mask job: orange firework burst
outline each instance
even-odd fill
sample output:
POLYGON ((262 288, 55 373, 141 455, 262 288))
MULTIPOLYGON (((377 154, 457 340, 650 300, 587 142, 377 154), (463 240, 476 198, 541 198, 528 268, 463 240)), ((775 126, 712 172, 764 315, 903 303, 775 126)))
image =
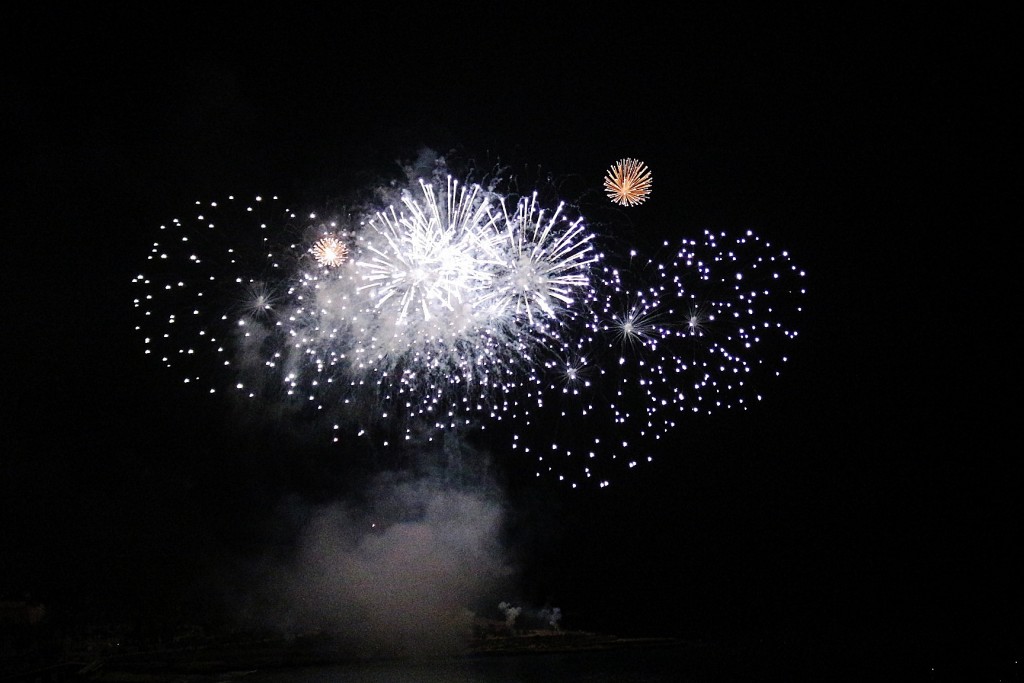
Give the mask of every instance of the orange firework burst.
POLYGON ((328 267, 336 267, 342 264, 346 260, 348 253, 348 249, 344 243, 332 236, 321 238, 311 249, 314 256, 321 265, 328 267))
POLYGON ((651 174, 644 163, 635 159, 627 158, 619 161, 609 169, 604 180, 604 186, 610 200, 623 206, 631 206, 643 203, 651 193, 652 178, 651 174))

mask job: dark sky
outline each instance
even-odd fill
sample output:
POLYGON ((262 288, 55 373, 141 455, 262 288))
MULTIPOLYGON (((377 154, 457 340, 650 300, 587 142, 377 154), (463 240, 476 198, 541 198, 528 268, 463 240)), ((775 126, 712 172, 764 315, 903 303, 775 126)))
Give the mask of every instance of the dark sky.
POLYGON ((993 214, 1004 183, 995 171, 1006 161, 1005 57, 999 17, 831 14, 800 5, 777 13, 706 16, 638 14, 618 19, 483 9, 449 17, 386 11, 358 16, 290 9, 262 16, 212 16, 202 12, 55 11, 51 16, 4 9, 4 187, 7 413, 2 460, 0 591, 7 597, 32 593, 58 611, 122 609, 168 620, 217 604, 235 566, 289 540, 276 512, 287 500, 323 505, 350 495, 358 480, 329 454, 238 440, 223 415, 181 389, 143 357, 133 326, 130 283, 153 229, 201 197, 266 192, 317 200, 425 147, 537 165, 597 185, 610 162, 627 155, 646 160, 657 181, 652 200, 635 214, 636 229, 658 235, 751 228, 788 248, 808 273, 809 298, 790 366, 754 411, 693 419, 657 462, 603 491, 579 493, 510 476, 506 539, 519 564, 516 600, 561 605, 567 627, 712 638, 800 638, 927 653, 976 648, 1019 652, 1019 435, 1008 428, 1014 393, 1013 299, 1004 259, 1013 225, 993 214))

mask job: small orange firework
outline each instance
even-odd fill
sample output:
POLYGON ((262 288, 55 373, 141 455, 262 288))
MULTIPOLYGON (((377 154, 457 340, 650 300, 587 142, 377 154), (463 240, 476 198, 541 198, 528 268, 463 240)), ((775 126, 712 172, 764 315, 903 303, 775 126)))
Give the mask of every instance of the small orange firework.
POLYGON ((604 186, 610 201, 623 206, 633 206, 643 203, 651 193, 652 178, 651 174, 644 163, 635 159, 627 158, 619 161, 609 169, 604 180, 604 186))
POLYGON ((348 255, 348 249, 344 243, 332 236, 321 238, 311 249, 314 256, 320 264, 326 267, 336 267, 342 264, 346 259, 348 255))

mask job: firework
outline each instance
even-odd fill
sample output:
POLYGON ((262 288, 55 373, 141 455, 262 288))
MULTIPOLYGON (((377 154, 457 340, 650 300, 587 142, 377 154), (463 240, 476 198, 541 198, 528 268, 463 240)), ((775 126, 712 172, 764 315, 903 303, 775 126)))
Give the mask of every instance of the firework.
POLYGON ((589 236, 579 221, 570 222, 559 209, 549 212, 538 207, 534 197, 519 200, 514 211, 506 210, 506 199, 448 178, 440 188, 421 180, 418 193, 404 193, 400 208, 393 206, 367 217, 357 240, 351 266, 325 276, 309 272, 301 280, 302 298, 315 306, 306 308, 316 319, 316 335, 304 334, 301 349, 319 372, 341 370, 344 381, 375 385, 385 400, 401 403, 401 411, 444 420, 454 408, 491 412, 513 385, 530 381, 535 369, 531 360, 538 345, 557 344, 578 300, 583 301, 589 288, 589 267, 594 262, 589 236))
POLYGON ((554 476, 575 486, 588 481, 605 486, 621 471, 653 458, 658 444, 689 417, 724 410, 745 410, 762 399, 764 389, 786 364, 790 347, 799 334, 795 326, 802 313, 805 274, 784 250, 776 250, 749 231, 736 236, 706 230, 701 240, 681 240, 676 248, 664 243, 664 258, 635 259, 629 269, 605 265, 595 278, 600 297, 572 354, 550 361, 544 395, 532 404, 525 403, 501 429, 490 428, 491 440, 505 440, 509 448, 536 457, 538 476, 554 476))
POLYGON ((651 173, 643 162, 630 158, 617 161, 608 171, 604 180, 604 187, 609 198, 612 202, 624 206, 634 206, 643 203, 650 194, 652 183, 651 173))
POLYGON ((569 483, 607 485, 619 470, 648 458, 656 444, 689 415, 747 407, 760 399, 762 387, 784 364, 801 304, 803 274, 788 257, 749 232, 736 237, 707 231, 701 240, 683 240, 663 257, 633 257, 621 264, 598 248, 599 237, 566 205, 543 206, 536 193, 518 196, 452 178, 440 170, 434 176, 409 183, 385 206, 371 206, 344 218, 351 230, 338 232, 338 221, 286 208, 277 199, 199 203, 188 217, 164 225, 148 256, 147 272, 134 278, 142 293, 135 300, 146 350, 190 384, 244 398, 256 407, 274 406, 275 414, 325 420, 335 442, 369 439, 377 446, 437 438, 450 430, 485 434, 488 444, 536 461, 538 476, 553 476, 569 483))
MULTIPOLYGON (((189 214, 160 226, 158 239, 153 242, 146 258, 146 273, 137 275, 133 281, 144 290, 133 302, 142 317, 136 329, 143 333, 144 351, 178 374, 184 383, 200 385, 212 394, 232 386, 239 392, 250 393, 243 368, 251 366, 252 359, 246 352, 274 326, 277 308, 286 308, 286 301, 275 289, 286 277, 290 261, 287 246, 275 244, 282 236, 281 226, 296 218, 294 213, 280 205, 276 197, 266 199, 259 196, 247 202, 230 196, 225 202, 197 202, 189 214)), ((261 371, 254 376, 262 384, 261 371)))
POLYGON ((331 236, 327 236, 316 242, 311 249, 311 252, 319 263, 323 266, 333 268, 341 265, 346 259, 348 255, 348 249, 344 243, 335 237, 331 236))

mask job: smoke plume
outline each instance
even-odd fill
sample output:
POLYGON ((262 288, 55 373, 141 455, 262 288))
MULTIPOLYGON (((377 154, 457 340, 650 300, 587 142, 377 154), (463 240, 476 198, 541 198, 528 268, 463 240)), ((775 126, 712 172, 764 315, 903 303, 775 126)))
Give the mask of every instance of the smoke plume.
POLYGON ((494 486, 477 481, 474 485, 455 484, 450 476, 385 473, 377 476, 359 501, 310 506, 294 501, 282 511, 296 530, 295 541, 282 558, 261 565, 259 586, 246 608, 250 620, 292 634, 325 633, 339 638, 361 656, 395 656, 444 654, 458 652, 471 636, 475 614, 484 605, 494 605, 493 595, 506 586, 513 573, 500 539, 505 507, 494 486))

